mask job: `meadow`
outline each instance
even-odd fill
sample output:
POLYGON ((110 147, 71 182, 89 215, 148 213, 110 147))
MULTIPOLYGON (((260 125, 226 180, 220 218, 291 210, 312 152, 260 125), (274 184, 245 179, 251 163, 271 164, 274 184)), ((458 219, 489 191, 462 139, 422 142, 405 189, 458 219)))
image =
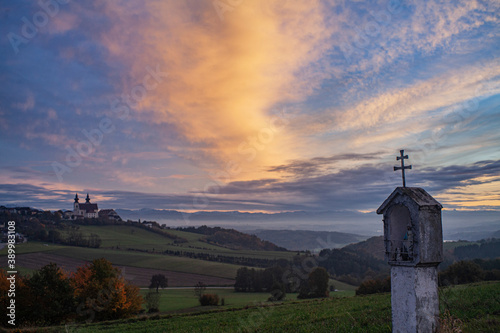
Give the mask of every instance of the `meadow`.
MULTIPOLYGON (((236 298, 245 296, 235 295, 234 303, 234 307, 227 305, 203 309, 199 306, 197 312, 187 313, 175 313, 155 315, 145 315, 125 320, 80 325, 76 324, 59 327, 47 328, 44 332, 58 332, 62 330, 81 333, 106 331, 110 333, 129 332, 288 332, 391 332, 391 316, 390 293, 363 296, 347 297, 334 297, 322 299, 297 301, 292 299, 281 303, 272 303, 266 302, 240 307, 236 306, 236 302, 245 302, 242 298, 237 301, 236 298)), ((440 317, 443 327, 449 332, 497 332, 500 327, 500 282, 493 282, 440 288, 440 317)))
POLYGON ((149 231, 145 229, 132 226, 118 225, 107 225, 103 226, 80 226, 79 230, 85 235, 89 235, 92 233, 98 234, 102 241, 101 248, 109 248, 132 249, 154 252, 162 252, 167 250, 174 251, 183 251, 195 253, 200 253, 216 255, 274 260, 281 259, 290 259, 297 253, 286 251, 265 251, 243 250, 235 250, 201 241, 200 240, 204 235, 194 233, 171 229, 164 230, 170 234, 186 239, 187 243, 175 243, 174 240, 149 231))
MULTIPOLYGON (((199 306, 199 302, 192 288, 177 288, 175 289, 160 289, 160 306, 159 308, 160 312, 183 311, 198 311, 204 308, 199 306)), ((246 306, 250 306, 267 302, 268 298, 270 297, 270 293, 264 292, 257 293, 253 292, 235 292, 233 288, 207 288, 204 293, 217 294, 220 299, 224 299, 224 306, 219 306, 218 309, 225 309, 240 308, 246 306)), ((350 287, 353 289, 334 292, 331 293, 332 297, 341 297, 354 296, 355 292, 354 287, 350 287)), ((297 301, 297 297, 298 293, 290 293, 286 295, 287 301, 297 301)), ((150 291, 146 289, 141 289, 141 295, 145 296, 150 291)), ((142 307, 146 310, 145 303, 142 307)))

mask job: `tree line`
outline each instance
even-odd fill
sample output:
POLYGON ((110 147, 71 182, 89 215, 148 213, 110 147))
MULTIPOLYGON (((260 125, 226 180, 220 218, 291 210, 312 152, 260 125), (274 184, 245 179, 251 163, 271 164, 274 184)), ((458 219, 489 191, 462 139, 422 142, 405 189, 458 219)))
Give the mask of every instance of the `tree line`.
POLYGON ((324 249, 319 254, 319 266, 324 267, 331 276, 340 281, 353 285, 360 285, 364 280, 371 279, 384 279, 389 273, 390 269, 385 261, 377 259, 369 255, 362 253, 355 253, 345 249, 324 249))
POLYGON ((284 265, 282 264, 267 268, 263 270, 250 269, 243 267, 237 270, 234 288, 236 292, 267 292, 271 293, 270 301, 277 301, 285 298, 286 293, 299 293, 298 298, 305 298, 328 297, 329 275, 325 269, 321 267, 315 267, 310 270, 304 271, 297 270, 291 265, 284 265))
MULTIPOLYGON (((473 260, 464 260, 455 262, 442 271, 438 273, 438 282, 439 286, 445 286, 478 282, 485 281, 495 281, 500 280, 500 259, 489 260, 479 259, 475 259, 473 260)), ((368 279, 362 282, 356 290, 356 295, 379 293, 391 291, 391 281, 390 277, 382 279, 368 279)))
POLYGON ((479 258, 485 259, 489 258, 491 259, 495 258, 500 257, 500 239, 496 239, 492 239, 479 241, 479 244, 473 244, 460 246, 456 247, 453 251, 454 256, 459 260, 479 258))
POLYGON ((439 285, 442 286, 471 283, 475 282, 500 280, 500 259, 489 260, 481 259, 476 259, 472 260, 462 260, 454 263, 438 274, 439 285))
POLYGON ((177 228, 177 230, 205 235, 199 240, 209 243, 237 250, 245 249, 250 250, 279 251, 287 251, 287 249, 278 246, 268 241, 262 240, 256 236, 243 233, 233 229, 227 229, 219 227, 209 227, 205 225, 198 227, 191 227, 177 228))

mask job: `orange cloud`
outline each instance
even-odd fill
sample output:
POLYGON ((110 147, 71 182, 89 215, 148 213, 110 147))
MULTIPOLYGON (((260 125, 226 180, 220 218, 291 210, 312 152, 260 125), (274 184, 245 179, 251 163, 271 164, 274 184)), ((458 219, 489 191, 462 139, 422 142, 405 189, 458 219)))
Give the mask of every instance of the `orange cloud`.
POLYGON ((463 182, 459 186, 447 190, 437 196, 442 203, 446 205, 450 205, 454 207, 460 207, 465 210, 479 210, 490 209, 494 210, 500 208, 500 193, 499 189, 500 179, 500 175, 488 176, 479 177, 463 182), (471 182, 481 182, 470 185, 471 182))
MULTIPOLYGON (((106 10, 108 16, 114 18, 114 26, 101 37, 113 56, 130 65, 130 79, 123 83, 123 92, 131 92, 147 73, 146 67, 157 68, 169 74, 158 87, 147 92, 135 108, 134 117, 142 121, 174 124, 188 143, 188 147, 181 147, 183 153, 194 159, 203 155, 203 163, 215 162, 207 168, 218 168, 229 161, 237 161, 246 171, 259 172, 265 169, 261 165, 274 165, 294 156, 287 143, 290 138, 284 130, 273 130, 272 107, 278 103, 303 99, 321 79, 311 80, 308 66, 318 60, 327 47, 322 8, 319 3, 285 2, 270 6, 264 1, 245 1, 225 12, 222 21, 211 1, 197 2, 197 7, 190 7, 186 2, 172 1, 148 3, 147 7, 139 9, 130 4, 117 6, 115 2, 108 2, 106 10)), ((243 177, 244 171, 237 177, 243 177)))

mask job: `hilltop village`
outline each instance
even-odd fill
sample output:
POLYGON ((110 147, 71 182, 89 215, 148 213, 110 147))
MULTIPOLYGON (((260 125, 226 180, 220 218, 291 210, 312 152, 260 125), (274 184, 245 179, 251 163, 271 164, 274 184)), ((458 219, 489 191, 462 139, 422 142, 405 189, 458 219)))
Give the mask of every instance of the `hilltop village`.
POLYGON ((45 218, 52 215, 58 219, 69 220, 74 220, 88 218, 103 218, 118 221, 122 221, 121 217, 116 212, 114 209, 106 209, 98 210, 98 203, 92 203, 88 192, 84 203, 81 203, 77 193, 75 196, 73 206, 73 211, 67 210, 58 210, 53 212, 49 210, 41 210, 29 207, 19 207, 9 208, 4 206, 0 206, 0 213, 4 213, 17 214, 26 217, 35 217, 45 218))
POLYGON ((44 241, 63 244, 80 246, 99 247, 101 242, 98 235, 85 236, 78 231, 80 225, 100 225, 129 223, 137 226, 150 227, 155 226, 160 227, 156 222, 146 221, 123 221, 114 209, 99 209, 97 203, 92 203, 88 192, 84 203, 81 202, 77 192, 73 201, 73 210, 59 210, 55 211, 47 210, 42 210, 30 207, 12 207, 0 206, 0 223, 1 241, 3 244, 7 237, 7 233, 6 226, 8 221, 16 221, 16 243, 20 243, 27 242, 28 239, 34 241, 44 241))

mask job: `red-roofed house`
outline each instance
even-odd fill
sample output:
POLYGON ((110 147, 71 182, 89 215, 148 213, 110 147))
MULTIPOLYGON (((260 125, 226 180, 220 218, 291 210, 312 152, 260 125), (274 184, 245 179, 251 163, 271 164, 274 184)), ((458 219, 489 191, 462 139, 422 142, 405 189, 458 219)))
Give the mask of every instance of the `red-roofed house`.
POLYGON ((122 221, 121 217, 112 209, 101 209, 98 214, 99 216, 110 220, 121 221, 122 221))

